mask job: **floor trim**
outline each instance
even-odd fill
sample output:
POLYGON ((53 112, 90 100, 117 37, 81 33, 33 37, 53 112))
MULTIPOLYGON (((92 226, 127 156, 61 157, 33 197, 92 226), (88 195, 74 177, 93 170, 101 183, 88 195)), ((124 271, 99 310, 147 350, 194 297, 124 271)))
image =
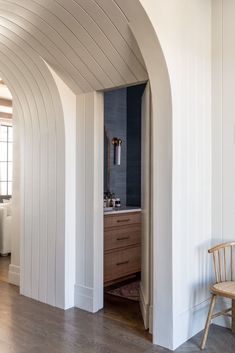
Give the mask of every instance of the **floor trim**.
POLYGON ((75 307, 85 310, 92 313, 96 312, 95 308, 94 307, 94 299, 93 288, 88 287, 80 285, 75 285, 75 298, 74 303, 75 301, 75 307))
POLYGON ((9 266, 9 270, 8 275, 9 283, 12 284, 19 286, 20 286, 20 266, 18 266, 10 264, 9 266))

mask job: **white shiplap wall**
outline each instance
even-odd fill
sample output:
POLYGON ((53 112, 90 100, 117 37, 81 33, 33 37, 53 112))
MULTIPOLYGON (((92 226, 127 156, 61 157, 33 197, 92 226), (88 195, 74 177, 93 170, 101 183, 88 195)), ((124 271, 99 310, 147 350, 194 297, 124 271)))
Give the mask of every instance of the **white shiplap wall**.
POLYGON ((94 313, 103 307, 103 201, 103 132, 104 128, 103 121, 103 93, 93 92, 77 96, 77 117, 76 136, 77 140, 76 149, 76 159, 77 163, 76 168, 77 195, 76 204, 76 274, 75 297, 75 306, 94 313))
MULTIPOLYGON (((235 124, 234 113, 234 85, 235 73, 234 66, 235 52, 234 39, 235 27, 234 23, 235 9, 234 2, 229 0, 215 0, 212 4, 212 12, 213 16, 212 29, 212 107, 212 231, 214 243, 226 242, 235 239, 234 204, 235 199, 234 186, 234 182, 235 170, 233 162, 233 158, 235 151, 234 128, 235 124)), ((230 327, 230 320, 222 317, 215 320, 217 324, 230 327)), ((230 302, 224 300, 218 301, 219 310, 222 301, 222 306, 230 306, 230 302)))
MULTIPOLYGON (((21 273, 21 293, 38 300, 64 308, 64 273, 63 263, 64 255, 62 246, 64 239, 64 139, 63 116, 58 91, 51 75, 43 61, 24 43, 16 44, 1 35, 0 44, 0 65, 2 72, 2 76, 13 94, 14 100, 14 114, 17 122, 20 139, 19 147, 21 152, 20 159, 20 175, 16 175, 20 180, 20 198, 16 197, 15 202, 20 202, 14 210, 20 210, 20 221, 16 213, 13 219, 18 230, 16 238, 21 228, 21 257, 20 261, 21 273)), ((19 266, 19 262, 11 265, 19 266)))
POLYGON ((156 0, 143 3, 158 35, 168 68, 170 78, 172 99, 173 167, 172 183, 173 187, 173 197, 172 210, 173 214, 172 235, 172 253, 169 252, 169 259, 172 270, 172 289, 169 284, 168 291, 172 291, 172 309, 173 316, 172 325, 168 325, 172 333, 172 343, 168 340, 170 348, 175 348, 203 328, 207 311, 208 287, 210 280, 210 260, 207 253, 207 249, 211 244, 211 108, 211 0, 190 1, 184 0, 166 1, 156 0))
POLYGON ((65 296, 64 308, 66 309, 74 306, 74 295, 75 273, 76 231, 76 119, 77 115, 76 106, 76 96, 72 91, 50 67, 50 70, 55 80, 60 96, 63 110, 65 133, 65 219, 64 250, 65 268, 64 272, 65 276, 64 288, 65 296))
POLYGON ((231 0, 216 0, 213 4, 213 11, 214 15, 213 20, 213 90, 212 102, 213 116, 212 124, 213 138, 212 143, 213 151, 213 178, 212 189, 213 193, 212 214, 212 221, 213 231, 215 235, 216 241, 223 241, 234 240, 235 236, 235 224, 234 220, 235 206, 235 196, 234 187, 235 167, 233 161, 233 157, 235 153, 235 125, 234 112, 235 70, 234 59, 235 61, 235 49, 234 40, 235 26, 234 22, 235 10, 235 3, 231 0))

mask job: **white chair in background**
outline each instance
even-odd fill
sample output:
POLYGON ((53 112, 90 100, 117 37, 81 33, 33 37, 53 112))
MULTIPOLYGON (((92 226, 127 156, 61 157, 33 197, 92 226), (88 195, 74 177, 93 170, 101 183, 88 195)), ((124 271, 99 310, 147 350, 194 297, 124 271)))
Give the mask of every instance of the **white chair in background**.
POLYGON ((0 204, 0 254, 2 255, 6 255, 10 253, 11 251, 11 246, 12 226, 12 213, 11 211, 12 207, 11 202, 6 203, 0 204))

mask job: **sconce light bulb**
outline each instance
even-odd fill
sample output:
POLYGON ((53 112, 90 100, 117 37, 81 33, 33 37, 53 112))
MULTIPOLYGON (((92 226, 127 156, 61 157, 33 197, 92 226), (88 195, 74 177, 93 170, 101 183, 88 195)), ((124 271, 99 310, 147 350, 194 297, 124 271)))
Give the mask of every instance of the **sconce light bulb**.
POLYGON ((115 137, 112 139, 112 143, 114 146, 114 161, 115 165, 120 165, 121 163, 121 149, 122 139, 115 137))

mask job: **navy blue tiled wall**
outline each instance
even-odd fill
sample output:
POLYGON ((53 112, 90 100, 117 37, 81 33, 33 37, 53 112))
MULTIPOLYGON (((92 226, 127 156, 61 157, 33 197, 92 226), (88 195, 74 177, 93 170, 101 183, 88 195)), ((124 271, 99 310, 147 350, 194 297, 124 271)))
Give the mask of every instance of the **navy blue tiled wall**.
POLYGON ((127 88, 123 89, 120 89, 104 93, 104 122, 106 131, 109 139, 110 147, 110 191, 115 192, 116 196, 120 198, 123 205, 126 205, 126 172, 127 168, 126 163, 127 133, 127 88), (113 137, 117 137, 122 139, 122 143, 121 164, 120 166, 114 164, 114 148, 111 142, 113 137))
MULTIPOLYGON (((109 138, 110 152, 110 191, 115 193, 117 197, 120 197, 122 205, 134 206, 141 207, 141 99, 145 86, 146 85, 139 85, 122 89, 106 92, 104 96, 104 120, 106 132, 109 138), (121 164, 120 166, 114 165, 114 149, 111 143, 113 137, 121 138, 123 142, 122 147, 121 164)), ((107 158, 106 154, 104 155, 105 169, 107 169, 106 162, 107 158)))
POLYGON ((138 86, 129 87, 127 90, 127 197, 126 201, 127 205, 141 207, 141 104, 142 96, 146 85, 136 85, 138 86))

